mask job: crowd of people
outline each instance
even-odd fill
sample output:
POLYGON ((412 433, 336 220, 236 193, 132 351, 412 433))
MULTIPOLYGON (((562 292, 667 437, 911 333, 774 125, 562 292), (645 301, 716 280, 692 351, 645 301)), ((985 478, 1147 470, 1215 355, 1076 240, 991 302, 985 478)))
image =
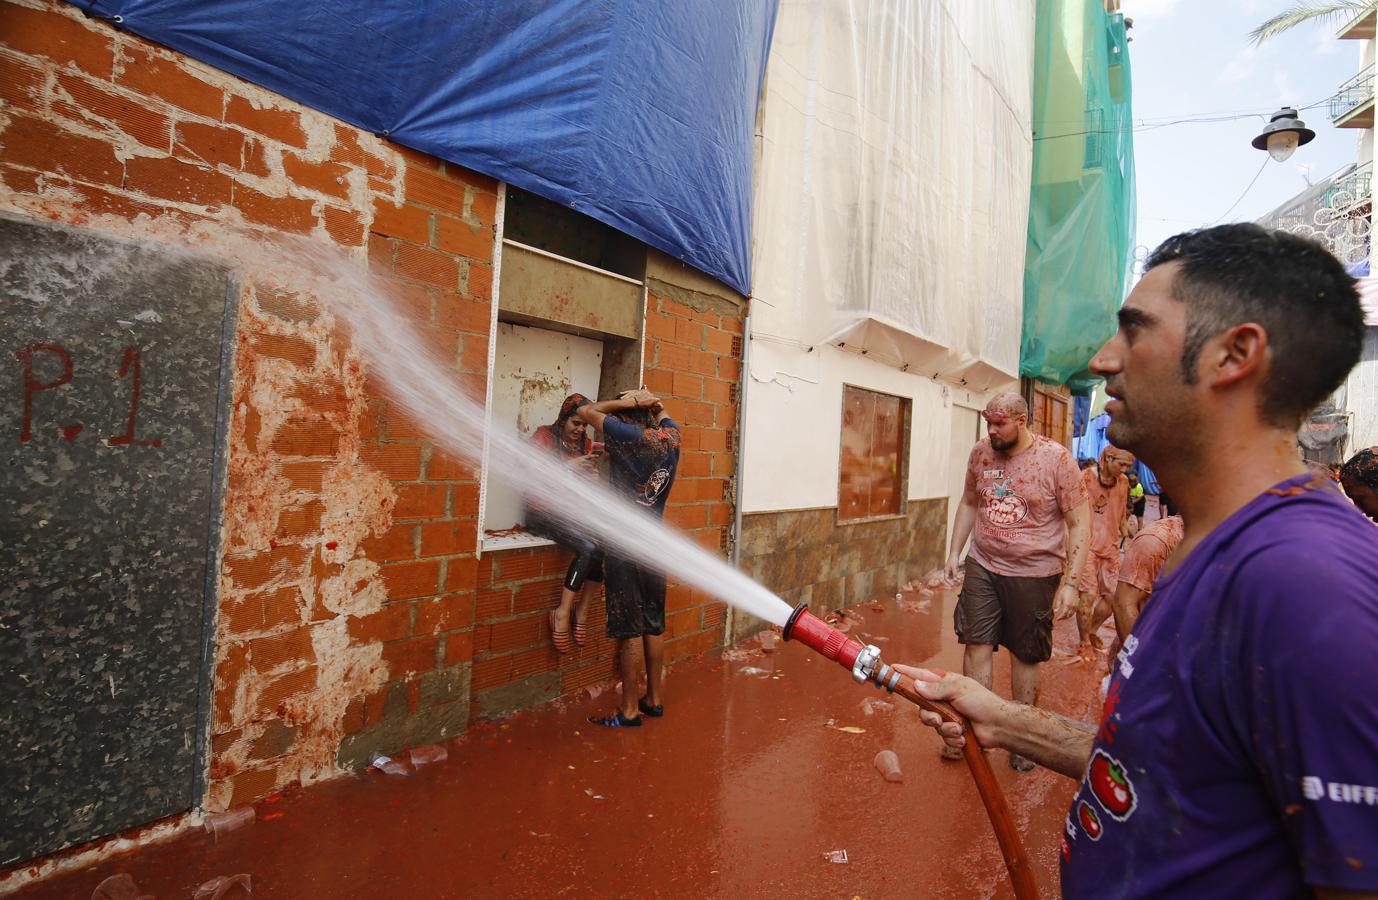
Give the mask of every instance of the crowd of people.
POLYGON ((1080 782, 1063 825, 1061 886, 1064 897, 1251 896, 1378 897, 1378 598, 1378 447, 1359 451, 1332 479, 1307 467, 1298 449, 1298 430, 1306 414, 1336 389, 1359 359, 1365 325, 1354 280, 1322 246, 1291 235, 1240 223, 1172 237, 1149 256, 1143 277, 1119 310, 1119 331, 1094 357, 1090 369, 1107 381, 1110 448, 1080 475, 1069 451, 1027 431, 1027 410, 1018 396, 997 396, 984 412, 988 436, 973 450, 948 562, 953 572, 975 530, 953 624, 966 650, 962 675, 901 666, 928 699, 950 703, 968 719, 968 729, 921 712, 951 750, 964 746, 968 731, 987 749, 1006 749, 1016 770, 1042 765, 1080 782), (1116 632, 1099 723, 1088 723, 1037 708, 1037 664, 1047 659, 1052 620, 1074 603, 1083 659, 1099 659, 1097 627, 1113 614, 1116 632), (1152 468, 1164 490, 1160 517, 1145 525, 1125 467, 1137 456, 1152 468), (1013 655, 1013 698, 991 691, 990 654, 1000 644, 1013 655))

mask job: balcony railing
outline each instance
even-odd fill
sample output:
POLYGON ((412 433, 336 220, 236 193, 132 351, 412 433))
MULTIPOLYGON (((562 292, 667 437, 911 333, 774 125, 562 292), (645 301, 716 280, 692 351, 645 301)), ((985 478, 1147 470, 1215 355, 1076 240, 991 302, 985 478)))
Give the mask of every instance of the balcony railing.
POLYGON ((1337 123, 1374 98, 1374 66, 1370 65, 1349 81, 1345 83, 1329 101, 1329 114, 1332 121, 1337 123))
POLYGON ((1371 196, 1371 179, 1373 168, 1372 162, 1367 162, 1341 178, 1333 182, 1327 190, 1320 205, 1333 208, 1341 206, 1351 209, 1367 202, 1371 196), (1347 201, 1342 194, 1348 194, 1347 201))

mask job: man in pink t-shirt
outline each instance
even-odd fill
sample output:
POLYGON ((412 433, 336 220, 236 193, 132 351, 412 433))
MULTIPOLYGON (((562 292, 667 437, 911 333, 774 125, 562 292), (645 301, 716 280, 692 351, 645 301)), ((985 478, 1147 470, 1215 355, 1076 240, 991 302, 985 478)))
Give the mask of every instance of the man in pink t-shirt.
MULTIPOLYGON (((1002 644, 1012 653, 1011 692, 1017 702, 1033 705, 1038 696, 1039 665, 1050 657, 1055 598, 1058 614, 1075 610, 1079 598, 1073 581, 1064 578, 1066 534, 1070 529, 1073 573, 1085 566, 1089 539, 1089 514, 1085 490, 1072 454, 1063 446, 1028 430, 1028 407, 1020 395, 1007 392, 992 399, 983 412, 989 437, 977 443, 970 454, 963 498, 956 515, 946 573, 954 577, 969 537, 975 532, 954 617, 957 638, 964 646, 963 673, 989 688, 992 683, 993 650, 1002 644)), ((1009 765, 1022 772, 1034 767, 1026 758, 1012 754, 1009 765)))
POLYGON ((1128 535, 1129 485, 1125 472, 1134 465, 1134 457, 1126 451, 1108 445, 1102 452, 1097 466, 1084 470, 1081 475, 1088 499, 1091 517, 1090 550, 1085 566, 1080 570, 1077 581, 1080 598, 1077 614, 1081 659, 1090 661, 1100 648, 1095 633, 1111 612, 1111 600, 1116 590, 1120 565, 1120 546, 1122 538, 1128 535))

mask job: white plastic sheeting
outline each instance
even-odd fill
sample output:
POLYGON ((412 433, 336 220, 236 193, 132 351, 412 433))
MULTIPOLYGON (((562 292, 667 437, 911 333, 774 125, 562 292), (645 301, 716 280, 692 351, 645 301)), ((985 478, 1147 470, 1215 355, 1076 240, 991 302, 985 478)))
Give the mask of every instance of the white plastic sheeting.
POLYGON ((984 389, 1017 376, 1031 159, 1031 94, 1034 0, 781 0, 768 66, 757 189, 752 320, 754 337, 807 347, 827 342, 923 375, 984 389))

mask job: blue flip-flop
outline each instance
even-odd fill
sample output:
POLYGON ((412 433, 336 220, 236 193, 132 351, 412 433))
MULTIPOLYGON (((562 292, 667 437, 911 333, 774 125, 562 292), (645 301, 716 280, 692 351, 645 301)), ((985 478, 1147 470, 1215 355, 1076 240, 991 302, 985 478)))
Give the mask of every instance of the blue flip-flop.
POLYGON ((588 716, 588 722, 606 727, 615 728, 642 727, 642 716, 631 718, 624 717, 619 708, 612 715, 604 716, 588 716))

